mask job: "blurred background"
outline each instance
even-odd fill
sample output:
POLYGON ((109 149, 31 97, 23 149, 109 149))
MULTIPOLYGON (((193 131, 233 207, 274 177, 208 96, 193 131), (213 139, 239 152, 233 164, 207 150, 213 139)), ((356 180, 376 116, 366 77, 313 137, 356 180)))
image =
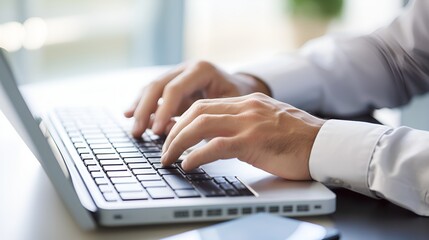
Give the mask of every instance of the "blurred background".
MULTIPOLYGON (((407 1, 400 0, 233 0, 60 0, 0 0, 0 46, 10 52, 14 66, 19 69, 20 80, 24 83, 43 81, 53 81, 70 77, 145 66, 176 64, 184 60, 203 59, 224 65, 241 65, 284 52, 292 52, 308 40, 326 34, 341 34, 356 35, 368 33, 389 23, 401 10, 407 1)), ((402 117, 404 122, 415 127, 426 128, 428 124, 427 117, 422 119, 420 111, 414 111, 409 106, 403 110, 407 115, 419 117, 402 117)), ((423 105, 419 99, 415 105, 423 105)))

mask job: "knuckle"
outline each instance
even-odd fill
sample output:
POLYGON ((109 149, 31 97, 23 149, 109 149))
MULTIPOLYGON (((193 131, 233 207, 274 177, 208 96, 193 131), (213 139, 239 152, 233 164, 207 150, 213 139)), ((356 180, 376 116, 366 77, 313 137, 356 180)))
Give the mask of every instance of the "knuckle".
POLYGON ((215 141, 213 143, 214 148, 219 151, 223 151, 226 150, 229 144, 227 140, 223 138, 217 138, 211 141, 215 141))
POLYGON ((251 108, 260 108, 264 106, 264 104, 261 99, 254 97, 250 97, 252 98, 247 99, 244 101, 245 105, 251 108))
POLYGON ((199 115, 195 120, 197 125, 202 127, 209 123, 211 119, 211 116, 207 114, 201 114, 203 115, 199 115))
POLYGON ((203 60, 201 60, 197 61, 194 65, 197 69, 201 69, 206 71, 211 70, 215 68, 213 64, 207 61, 203 60))
POLYGON ((174 94, 180 92, 180 87, 182 87, 178 84, 172 83, 165 85, 164 93, 168 95, 174 94))
POLYGON ((197 100, 192 106, 192 112, 195 114, 200 115, 204 113, 207 107, 207 105, 204 101, 200 100, 197 100))
POLYGON ((255 93, 251 93, 249 96, 252 98, 262 99, 267 97, 266 95, 260 92, 253 92, 255 93))
POLYGON ((146 86, 142 88, 144 89, 142 90, 150 89, 154 89, 158 88, 162 86, 162 84, 160 80, 155 80, 151 82, 146 86))

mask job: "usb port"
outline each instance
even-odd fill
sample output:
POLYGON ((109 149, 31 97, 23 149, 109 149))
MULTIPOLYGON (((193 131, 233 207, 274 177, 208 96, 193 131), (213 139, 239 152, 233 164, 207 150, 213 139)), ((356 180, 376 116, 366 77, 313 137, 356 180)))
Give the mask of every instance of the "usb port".
POLYGON ((297 211, 300 212, 304 212, 309 211, 309 206, 307 205, 298 205, 297 207, 297 211))

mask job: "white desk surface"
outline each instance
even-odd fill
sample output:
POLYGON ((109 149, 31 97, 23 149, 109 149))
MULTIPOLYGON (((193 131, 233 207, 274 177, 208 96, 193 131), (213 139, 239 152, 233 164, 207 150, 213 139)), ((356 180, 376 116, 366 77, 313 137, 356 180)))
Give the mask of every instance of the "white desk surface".
MULTIPOLYGON (((0 239, 104 239, 157 239, 190 230, 210 225, 211 223, 176 224, 106 229, 101 229, 90 232, 82 231, 74 222, 38 162, 7 120, 0 111, 0 239)), ((141 86, 165 71, 164 67, 131 70, 81 78, 52 83, 45 83, 23 87, 23 91, 38 112, 42 112, 58 105, 85 105, 88 101, 91 105, 108 106, 113 110, 119 112, 127 107, 129 103, 133 100, 141 86)), ((304 220, 328 226, 333 225, 329 217, 321 216, 322 217, 304 218, 304 220)))

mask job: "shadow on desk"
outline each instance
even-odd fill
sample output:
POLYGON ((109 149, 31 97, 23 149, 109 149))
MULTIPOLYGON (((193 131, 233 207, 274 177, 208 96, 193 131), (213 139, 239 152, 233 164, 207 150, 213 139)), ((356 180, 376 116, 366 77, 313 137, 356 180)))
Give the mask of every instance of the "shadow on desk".
POLYGON ((341 233, 342 239, 429 239, 429 218, 425 217, 421 217, 412 212, 395 205, 385 200, 381 200, 373 199, 351 191, 343 189, 333 189, 337 196, 337 210, 331 217, 336 227, 341 233))

